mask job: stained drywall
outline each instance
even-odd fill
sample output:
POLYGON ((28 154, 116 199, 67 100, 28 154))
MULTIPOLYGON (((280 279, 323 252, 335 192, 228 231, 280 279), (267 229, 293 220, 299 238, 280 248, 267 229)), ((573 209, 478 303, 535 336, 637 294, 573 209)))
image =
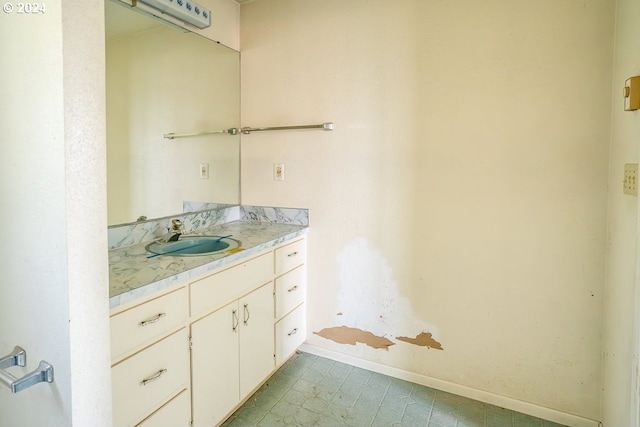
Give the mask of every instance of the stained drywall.
POLYGON ((389 351, 339 344, 312 333, 307 337, 310 345, 460 385, 461 390, 475 390, 591 418, 600 416, 602 296, 606 223, 607 162, 610 125, 612 19, 615 2, 598 0, 560 0, 324 1, 264 0, 242 4, 242 119, 245 124, 278 125, 335 122, 334 132, 264 132, 242 137, 242 199, 245 204, 307 207, 312 214, 312 231, 309 235, 308 298, 309 331, 343 324, 395 340, 390 334, 412 337, 429 331, 445 352, 398 341, 389 351), (273 163, 287 163, 287 181, 272 181, 273 163))
POLYGON ((340 290, 336 302, 337 316, 334 323, 346 325, 373 333, 380 336, 392 336, 400 331, 404 334, 411 335, 427 331, 437 337, 439 332, 437 326, 427 321, 429 312, 416 313, 408 297, 401 294, 402 288, 387 256, 367 238, 357 237, 344 246, 338 257, 340 290))

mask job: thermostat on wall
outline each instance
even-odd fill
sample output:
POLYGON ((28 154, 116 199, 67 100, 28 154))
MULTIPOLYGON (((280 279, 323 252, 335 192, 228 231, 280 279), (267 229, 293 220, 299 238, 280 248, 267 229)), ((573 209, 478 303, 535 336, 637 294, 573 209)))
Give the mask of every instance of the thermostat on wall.
POLYGON ((635 76, 630 78, 625 81, 625 86, 623 90, 624 102, 624 111, 630 111, 640 109, 640 76, 635 76))

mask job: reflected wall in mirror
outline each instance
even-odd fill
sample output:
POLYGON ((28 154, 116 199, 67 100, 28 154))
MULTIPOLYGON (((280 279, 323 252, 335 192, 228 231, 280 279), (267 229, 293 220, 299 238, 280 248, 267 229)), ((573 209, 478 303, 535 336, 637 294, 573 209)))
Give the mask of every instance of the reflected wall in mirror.
POLYGON ((240 135, 215 134, 168 140, 162 136, 168 133, 188 133, 240 127, 239 52, 196 34, 168 26, 127 6, 105 0, 106 34, 107 154, 108 225, 134 222, 141 216, 152 218, 174 215, 183 212, 183 201, 239 204, 239 165, 240 135), (201 167, 208 164, 208 178, 201 178, 201 167))

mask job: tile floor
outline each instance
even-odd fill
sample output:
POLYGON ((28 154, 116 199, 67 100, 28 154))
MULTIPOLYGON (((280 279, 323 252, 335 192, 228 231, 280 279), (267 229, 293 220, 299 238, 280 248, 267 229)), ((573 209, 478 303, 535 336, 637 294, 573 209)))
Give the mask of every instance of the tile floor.
POLYGON ((239 409, 224 423, 223 427, 263 426, 267 427, 288 426, 366 426, 371 427, 394 426, 465 427, 562 427, 558 424, 400 380, 302 352, 295 355, 285 364, 239 409))

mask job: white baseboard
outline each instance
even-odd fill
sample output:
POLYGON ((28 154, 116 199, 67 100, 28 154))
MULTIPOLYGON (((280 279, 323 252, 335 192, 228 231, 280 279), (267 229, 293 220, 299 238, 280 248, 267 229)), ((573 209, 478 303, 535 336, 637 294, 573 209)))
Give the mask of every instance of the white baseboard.
POLYGON ((365 360, 305 343, 300 347, 301 351, 389 376, 454 394, 518 412, 533 416, 571 427, 599 427, 599 422, 530 403, 461 385, 438 379, 414 373, 378 363, 365 360))

